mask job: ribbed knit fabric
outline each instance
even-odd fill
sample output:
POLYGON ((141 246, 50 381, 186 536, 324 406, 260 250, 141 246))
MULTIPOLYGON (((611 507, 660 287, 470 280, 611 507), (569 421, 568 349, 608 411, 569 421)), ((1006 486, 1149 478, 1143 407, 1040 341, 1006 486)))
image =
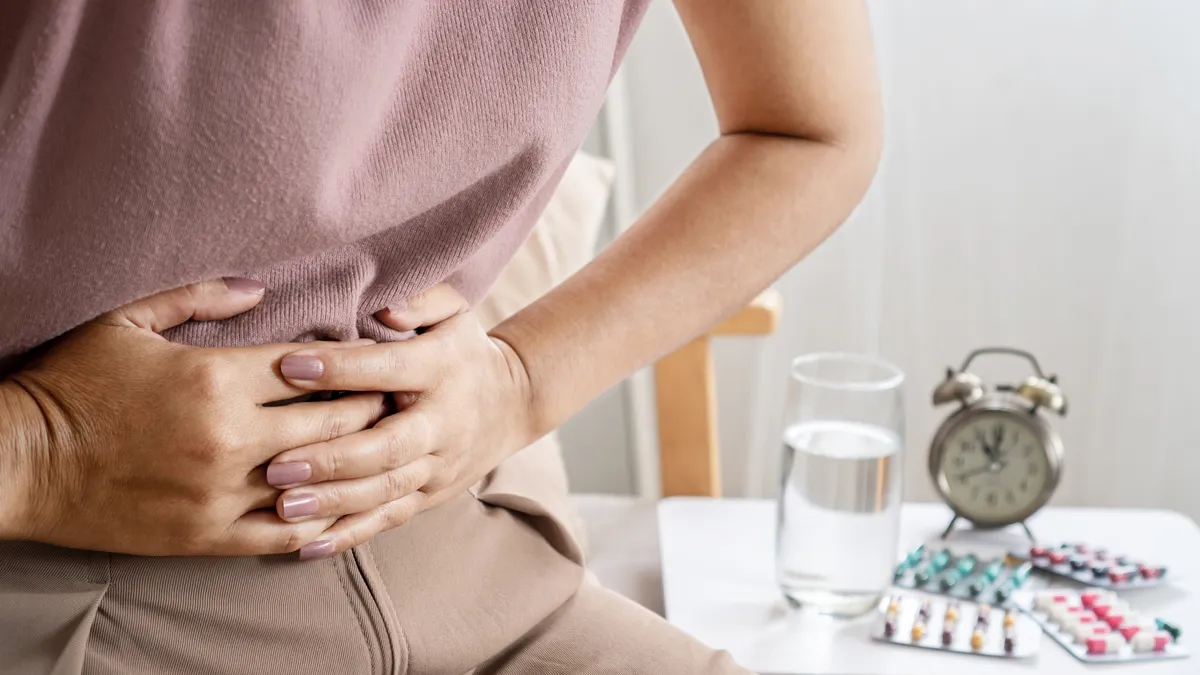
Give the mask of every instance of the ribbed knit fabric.
POLYGON ((228 321, 190 324, 170 332, 169 339, 197 345, 235 345, 310 339, 397 338, 371 316, 390 302, 447 279, 473 302, 480 298, 530 229, 592 121, 647 0, 391 0, 289 0, 282 2, 155 0, 6 0, 0 4, 0 328, 0 375, 17 366, 20 354, 111 308, 167 288, 229 274, 265 281, 269 292, 260 307, 228 321))

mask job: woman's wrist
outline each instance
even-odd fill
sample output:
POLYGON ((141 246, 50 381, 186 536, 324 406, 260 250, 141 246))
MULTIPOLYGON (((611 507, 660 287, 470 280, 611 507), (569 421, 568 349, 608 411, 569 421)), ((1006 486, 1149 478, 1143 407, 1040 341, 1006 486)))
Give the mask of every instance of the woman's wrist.
POLYGON ((34 510, 33 475, 37 457, 45 455, 49 437, 48 426, 35 399, 23 388, 11 380, 2 380, 0 384, 0 540, 26 539, 31 531, 31 520, 34 510))

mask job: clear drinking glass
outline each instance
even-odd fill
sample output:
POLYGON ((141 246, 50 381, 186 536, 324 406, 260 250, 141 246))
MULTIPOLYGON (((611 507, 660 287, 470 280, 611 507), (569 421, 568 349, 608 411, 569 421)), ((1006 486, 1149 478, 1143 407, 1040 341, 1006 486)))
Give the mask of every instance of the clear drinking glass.
POLYGON ((778 502, 776 566, 778 583, 792 605, 825 614, 854 617, 871 609, 890 586, 897 557, 904 429, 903 374, 897 367, 871 356, 845 353, 816 353, 794 359, 784 417, 782 486, 778 502))

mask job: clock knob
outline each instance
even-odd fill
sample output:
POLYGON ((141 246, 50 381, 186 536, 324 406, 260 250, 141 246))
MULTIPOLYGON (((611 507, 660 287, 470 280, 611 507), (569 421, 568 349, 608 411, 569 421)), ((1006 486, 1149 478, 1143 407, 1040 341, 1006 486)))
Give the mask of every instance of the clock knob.
POLYGON ((1059 386, 1051 379, 1046 379, 1031 375, 1014 390, 1017 395, 1027 400, 1035 406, 1045 408, 1063 416, 1067 411, 1067 402, 1059 386))
POLYGON ((957 401, 966 406, 971 405, 984 396, 984 388, 982 380, 977 376, 968 372, 958 372, 948 371, 946 379, 937 386, 933 394, 933 405, 940 405, 957 401))

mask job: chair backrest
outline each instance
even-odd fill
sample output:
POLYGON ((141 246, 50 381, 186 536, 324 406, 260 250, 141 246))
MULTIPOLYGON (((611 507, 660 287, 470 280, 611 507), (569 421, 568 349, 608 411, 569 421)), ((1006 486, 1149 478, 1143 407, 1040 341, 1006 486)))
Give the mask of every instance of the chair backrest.
POLYGON ((660 359, 654 367, 662 497, 687 495, 717 497, 721 493, 715 370, 711 340, 719 336, 760 336, 775 332, 781 309, 780 295, 773 289, 769 289, 709 332, 660 359))

